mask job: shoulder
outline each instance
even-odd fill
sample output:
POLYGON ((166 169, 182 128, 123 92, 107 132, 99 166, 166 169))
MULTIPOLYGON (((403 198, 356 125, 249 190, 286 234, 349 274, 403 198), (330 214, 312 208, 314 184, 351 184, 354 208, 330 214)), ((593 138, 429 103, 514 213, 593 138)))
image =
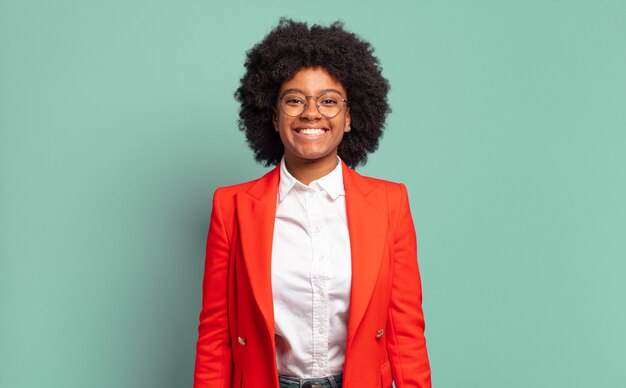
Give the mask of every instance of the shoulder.
POLYGON ((261 178, 259 178, 252 180, 232 185, 225 186, 221 186, 215 189, 214 195, 222 198, 234 196, 239 192, 246 192, 249 188, 253 186, 255 182, 261 178))
POLYGON ((247 193, 256 197, 276 191, 279 177, 279 170, 277 166, 260 177, 252 180, 232 185, 218 187, 214 193, 214 198, 216 198, 223 203, 231 201, 234 201, 235 197, 240 193, 247 193))
POLYGON ((355 174, 351 179, 361 182, 361 187, 369 186, 369 191, 372 195, 364 194, 373 199, 369 201, 373 205, 374 198, 378 198, 378 203, 385 202, 389 215, 391 225, 395 225, 394 230, 398 231, 403 222, 408 222, 411 226, 413 222, 410 208, 408 192, 404 183, 366 176, 353 172, 359 175, 355 180, 355 174))
POLYGON ((344 183, 347 184, 346 189, 347 192, 350 185, 350 190, 355 190, 368 198, 368 202, 372 205, 385 203, 392 221, 396 226, 402 215, 408 215, 410 218, 410 209, 408 193, 405 184, 388 180, 366 176, 360 174, 349 168, 345 170, 344 179, 344 183))
POLYGON ((349 168, 345 170, 345 171, 349 181, 354 182, 361 187, 366 188, 366 191, 382 189, 386 191, 391 200, 400 200, 403 196, 407 196, 407 191, 406 186, 404 183, 363 175, 349 168))
POLYGON ((394 189, 400 189, 403 185, 404 187, 404 183, 373 177, 361 175, 362 178, 366 180, 375 185, 381 185, 385 187, 393 190, 394 189))

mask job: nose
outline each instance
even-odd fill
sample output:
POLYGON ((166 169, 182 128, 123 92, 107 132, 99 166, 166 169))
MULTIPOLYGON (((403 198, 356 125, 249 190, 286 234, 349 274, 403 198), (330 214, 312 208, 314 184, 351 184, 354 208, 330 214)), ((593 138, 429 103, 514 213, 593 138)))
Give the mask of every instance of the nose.
POLYGON ((308 97, 307 99, 307 103, 303 112, 301 115, 301 118, 311 120, 317 119, 321 118, 321 114, 317 106, 317 98, 313 97, 308 97))

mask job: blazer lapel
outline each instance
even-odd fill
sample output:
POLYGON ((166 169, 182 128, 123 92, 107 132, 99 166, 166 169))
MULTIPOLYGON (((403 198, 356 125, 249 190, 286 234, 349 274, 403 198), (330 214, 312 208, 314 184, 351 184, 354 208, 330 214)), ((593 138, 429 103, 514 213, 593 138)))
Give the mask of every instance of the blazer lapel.
POLYGON ((352 262, 352 282, 350 300, 350 310, 348 322, 348 346, 353 338, 365 313, 379 273, 386 246, 388 222, 388 215, 386 191, 381 189, 382 185, 376 185, 349 168, 342 161, 347 214, 352 262))
POLYGON ((267 325, 272 341, 274 333, 274 321, 271 279, 271 260, 274 224, 276 211, 277 191, 279 179, 279 165, 255 182, 247 192, 241 192, 237 194, 237 217, 240 235, 241 246, 248 276, 254 296, 267 325))

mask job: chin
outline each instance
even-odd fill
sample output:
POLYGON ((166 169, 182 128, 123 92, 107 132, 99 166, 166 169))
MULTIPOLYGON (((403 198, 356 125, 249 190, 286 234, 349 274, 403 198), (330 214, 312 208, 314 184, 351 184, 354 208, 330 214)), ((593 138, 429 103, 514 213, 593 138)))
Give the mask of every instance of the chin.
POLYGON ((330 157, 332 157, 333 153, 332 152, 318 151, 307 151, 309 152, 305 152, 293 153, 292 156, 302 159, 311 160, 311 161, 318 160, 330 157))

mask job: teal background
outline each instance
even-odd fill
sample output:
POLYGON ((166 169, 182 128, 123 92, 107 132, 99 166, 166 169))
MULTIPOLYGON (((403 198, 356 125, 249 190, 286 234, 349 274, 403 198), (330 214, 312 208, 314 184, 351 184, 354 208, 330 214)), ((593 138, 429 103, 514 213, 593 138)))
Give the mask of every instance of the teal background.
POLYGON ((381 146, 360 173, 407 183, 417 230, 433 380, 436 388, 626 387, 626 248, 626 156, 626 3, 619 1, 402 1, 385 3, 369 1, 265 2, 163 1, 0 1, 0 386, 9 388, 44 387, 191 387, 200 302, 204 247, 214 188, 259 177, 266 169, 255 164, 236 125, 237 107, 232 95, 242 74, 244 53, 285 15, 304 21, 328 23, 337 19, 373 44, 392 87, 390 102, 393 108, 381 146))

